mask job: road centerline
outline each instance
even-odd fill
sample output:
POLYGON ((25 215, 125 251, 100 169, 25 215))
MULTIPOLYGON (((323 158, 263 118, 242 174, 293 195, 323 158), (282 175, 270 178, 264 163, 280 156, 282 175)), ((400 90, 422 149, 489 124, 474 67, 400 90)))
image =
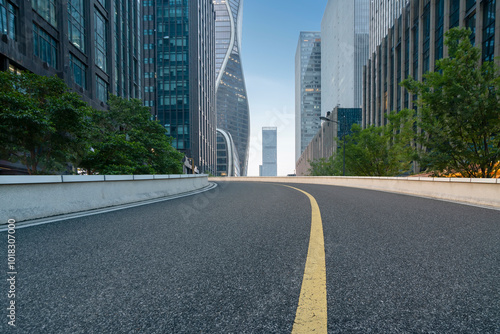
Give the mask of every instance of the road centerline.
POLYGON ((314 197, 308 193, 300 189, 290 186, 282 185, 296 190, 303 193, 309 198, 311 206, 311 227, 308 251, 304 272, 298 305, 292 331, 292 334, 305 333, 327 333, 327 304, 326 281, 326 275, 325 254, 323 228, 320 210, 318 205, 314 197))

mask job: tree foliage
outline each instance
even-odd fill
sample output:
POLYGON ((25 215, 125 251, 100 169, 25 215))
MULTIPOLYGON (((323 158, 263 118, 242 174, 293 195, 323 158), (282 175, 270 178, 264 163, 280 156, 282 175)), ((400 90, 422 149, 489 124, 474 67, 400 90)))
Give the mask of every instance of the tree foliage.
POLYGON ((71 93, 63 81, 56 77, 46 77, 30 73, 26 73, 19 75, 8 72, 0 72, 0 159, 24 164, 29 174, 54 174, 74 172, 76 167, 81 167, 89 173, 112 174, 139 174, 182 173, 182 154, 171 147, 171 138, 167 137, 165 129, 157 122, 152 120, 149 108, 143 107, 140 100, 126 100, 112 95, 109 100, 110 111, 93 110, 75 93, 71 93))
POLYGON ((36 174, 59 173, 67 171, 69 163, 77 163, 80 155, 85 149, 88 127, 88 117, 91 113, 91 109, 85 104, 77 94, 69 92, 68 88, 62 80, 56 77, 46 77, 28 73, 19 75, 9 72, 0 72, 0 159, 15 162, 20 162, 26 166, 29 174, 36 174))
POLYGON ((410 92, 418 95, 419 118, 418 125, 423 131, 419 139, 424 148, 420 153, 420 159, 422 166, 438 175, 458 173, 466 177, 492 177, 496 175, 500 167, 498 163, 500 159, 500 89, 499 67, 493 62, 481 62, 481 51, 470 44, 470 30, 454 28, 447 32, 445 44, 449 47, 449 58, 437 60, 437 68, 435 72, 425 74, 423 83, 410 78, 401 83, 410 92))
POLYGON ((108 102, 110 109, 105 111, 96 111, 92 116, 93 129, 91 135, 91 147, 80 165, 90 174, 159 174, 182 173, 182 166, 181 162, 183 155, 172 147, 171 138, 167 137, 165 129, 156 121, 152 120, 149 108, 142 106, 142 101, 135 99, 128 100, 115 96, 110 96, 108 102))
MULTIPOLYGON (((414 150, 411 145, 413 136, 413 125, 414 121, 413 112, 409 110, 404 110, 399 113, 394 113, 389 116, 389 125, 385 127, 378 127, 372 126, 362 129, 358 124, 352 125, 351 134, 345 136, 345 161, 346 175, 365 176, 390 176, 401 175, 410 171, 411 167, 411 162, 414 156, 414 150)), ((323 175, 343 175, 343 149, 344 141, 341 140, 336 153, 328 159, 321 159, 311 162, 310 174, 314 176, 323 175)))

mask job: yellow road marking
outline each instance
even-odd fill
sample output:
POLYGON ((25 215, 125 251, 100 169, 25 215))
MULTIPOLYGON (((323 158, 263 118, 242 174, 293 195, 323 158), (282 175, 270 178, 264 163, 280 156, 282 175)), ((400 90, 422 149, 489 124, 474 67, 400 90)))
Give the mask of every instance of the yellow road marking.
POLYGON ((327 304, 326 281, 325 251, 323 230, 320 210, 315 198, 307 192, 297 188, 286 186, 301 192, 308 196, 310 201, 312 210, 310 239, 298 306, 292 331, 292 334, 309 333, 327 333, 327 304))

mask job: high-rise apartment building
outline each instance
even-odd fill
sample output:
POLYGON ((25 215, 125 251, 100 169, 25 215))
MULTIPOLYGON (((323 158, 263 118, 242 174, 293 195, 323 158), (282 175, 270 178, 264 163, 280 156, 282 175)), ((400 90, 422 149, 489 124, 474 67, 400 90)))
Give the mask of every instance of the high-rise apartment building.
POLYGON ((368 58, 369 44, 369 12, 370 0, 354 0, 350 1, 334 0, 329 0, 327 4, 321 24, 322 44, 321 55, 322 59, 321 70, 321 79, 322 93, 321 97, 322 115, 326 115, 327 112, 338 106, 345 108, 360 108, 362 104, 362 90, 363 68, 368 58))
POLYGON ((216 75, 215 64, 215 14, 213 2, 204 0, 177 0, 175 1, 143 1, 144 58, 145 62, 144 79, 144 102, 146 106, 152 106, 156 117, 167 130, 167 134, 173 137, 173 146, 194 160, 195 165, 203 172, 216 173, 216 127, 215 94, 216 75))
POLYGON ((109 93, 124 97, 142 98, 141 63, 142 59, 140 3, 133 0, 72 0, 64 1, 32 0, 16 1, 0 0, 0 70, 4 71, 8 70, 15 71, 23 70, 46 76, 56 75, 63 79, 70 88, 81 95, 83 99, 95 108, 104 108, 109 93))
POLYGON ((260 176, 277 176, 277 127, 262 127, 262 166, 260 169, 260 176))
POLYGON ((471 41, 482 50, 482 61, 488 61, 500 56, 500 20, 496 20, 496 14, 500 12, 500 3, 495 0, 412 0, 403 8, 401 14, 394 20, 394 24, 388 28, 382 40, 378 45, 364 69, 364 82, 363 123, 364 127, 371 125, 380 126, 386 123, 385 116, 393 110, 398 111, 404 108, 414 108, 414 97, 398 84, 410 75, 417 80, 421 80, 424 73, 435 70, 436 60, 447 56, 447 51, 444 45, 444 33, 454 27, 465 27, 470 28, 472 32, 471 41))
POLYGON ((321 35, 319 32, 301 32, 299 38, 295 58, 295 156, 296 162, 302 153, 314 136, 320 127, 321 101, 321 52, 322 48, 321 35))
POLYGON ((217 78, 216 89, 217 103, 216 107, 217 115, 217 128, 222 129, 231 134, 237 149, 240 159, 240 167, 241 175, 245 176, 247 174, 249 150, 249 137, 250 133, 249 108, 245 83, 242 67, 241 52, 243 0, 213 0, 216 13, 216 28, 215 32, 216 42, 216 70, 217 78))

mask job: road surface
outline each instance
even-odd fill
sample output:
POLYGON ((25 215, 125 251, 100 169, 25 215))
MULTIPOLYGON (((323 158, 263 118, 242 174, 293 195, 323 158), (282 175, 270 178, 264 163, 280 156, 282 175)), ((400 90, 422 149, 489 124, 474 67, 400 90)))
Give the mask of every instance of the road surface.
MULTIPOLYGON (((311 221, 311 203, 305 193, 282 185, 244 182, 220 182, 217 188, 199 195, 101 214, 15 230, 16 251, 15 298, 8 298, 9 282, 2 284, 1 299, 3 314, 0 320, 0 333, 291 333, 295 322, 310 241, 311 221), (9 303, 15 299, 15 331, 8 323, 9 303)), ((409 196, 373 191, 321 185, 289 184, 310 194, 316 201, 320 210, 324 237, 324 266, 326 270, 327 333, 500 333, 500 211, 409 196)), ((2 232, 0 236, 4 273, 7 278, 8 232, 2 232)))

